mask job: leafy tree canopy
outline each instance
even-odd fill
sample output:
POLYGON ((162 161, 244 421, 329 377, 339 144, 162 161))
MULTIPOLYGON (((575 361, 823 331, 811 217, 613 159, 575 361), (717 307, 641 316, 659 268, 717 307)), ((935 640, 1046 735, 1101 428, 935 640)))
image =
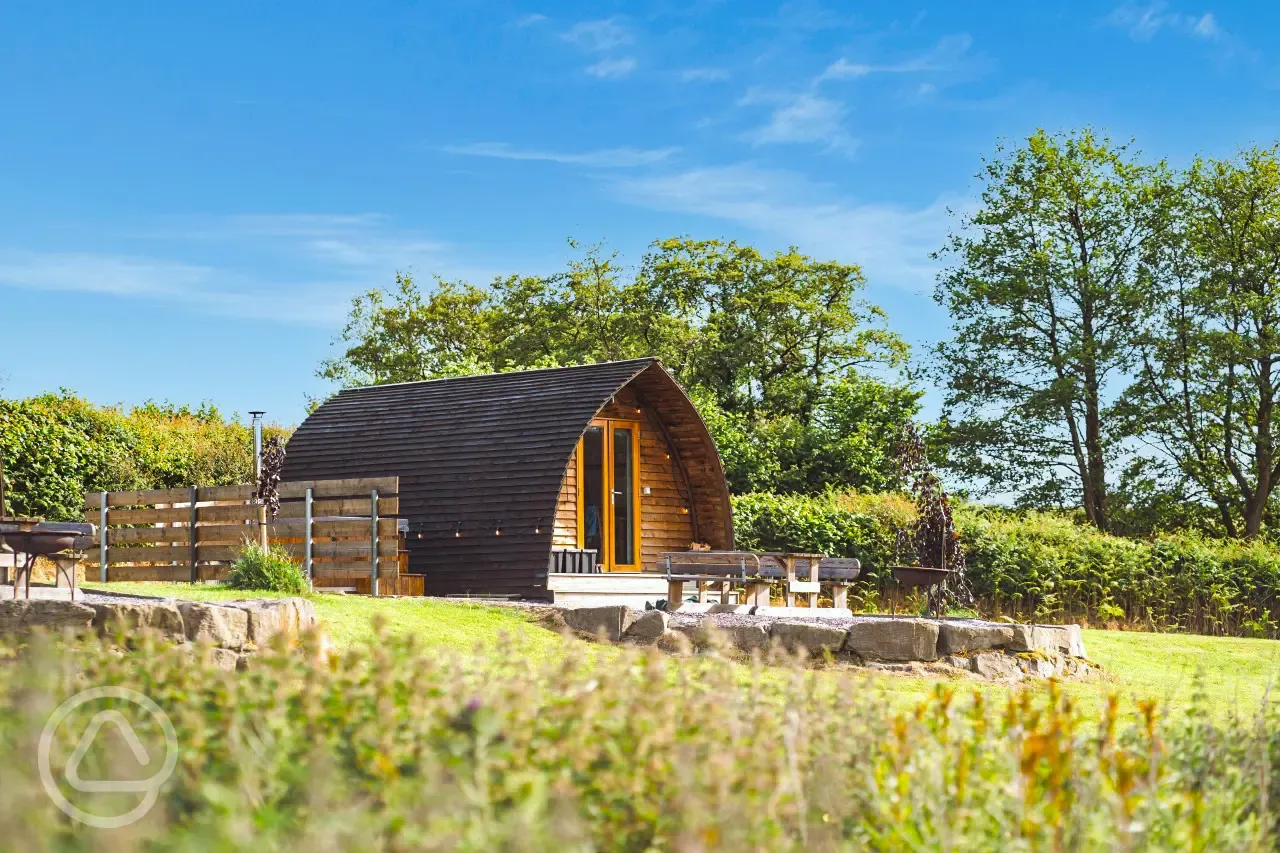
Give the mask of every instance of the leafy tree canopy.
POLYGON ((978 176, 983 185, 979 208, 964 219, 939 256, 950 264, 939 277, 936 298, 951 313, 954 337, 938 348, 937 375, 946 388, 943 424, 954 468, 998 491, 1036 500, 1073 493, 1072 504, 1083 506, 1088 519, 1100 528, 1107 527, 1107 467, 1119 454, 1110 405, 1134 358, 1135 331, 1152 294, 1143 264, 1170 229, 1174 190, 1165 164, 1144 165, 1125 147, 1086 130, 1068 134, 1036 133, 1015 149, 1001 147, 978 176))
POLYGON ((1181 178, 1176 229, 1166 237, 1148 267, 1153 286, 1140 337, 1141 362, 1123 403, 1127 432, 1138 437, 1153 454, 1146 467, 1145 487, 1216 507, 1221 531, 1256 536, 1276 515, 1272 500, 1280 474, 1280 235, 1280 158, 1276 147, 1250 149, 1229 160, 1196 160, 1181 178))
POLYGON ((652 355, 660 358, 695 396, 723 452, 733 488, 814 492, 829 486, 882 489, 895 476, 887 455, 898 426, 917 412, 920 394, 893 376, 906 360, 907 344, 883 326, 884 312, 864 299, 865 279, 858 266, 817 260, 792 249, 770 255, 734 242, 676 238, 655 242, 634 271, 597 245, 583 250, 561 271, 543 276, 513 275, 496 279, 488 288, 440 280, 425 294, 410 275, 398 274, 394 292, 375 290, 357 297, 338 343, 342 354, 321 364, 319 375, 345 385, 411 381, 476 373, 579 364, 652 355))

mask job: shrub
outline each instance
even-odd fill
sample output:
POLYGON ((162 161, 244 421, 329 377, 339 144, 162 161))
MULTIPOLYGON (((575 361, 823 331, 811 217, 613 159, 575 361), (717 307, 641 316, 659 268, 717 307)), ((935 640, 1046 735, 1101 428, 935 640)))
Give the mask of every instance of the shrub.
POLYGON ((279 546, 264 547, 258 542, 246 542, 229 573, 226 584, 233 589, 280 592, 298 595, 309 592, 309 585, 306 578, 284 549, 279 546))
MULTIPOLYGON (((130 410, 96 406, 65 392, 18 400, 0 400, 0 453, 4 457, 9 509, 13 514, 65 521, 82 519, 85 492, 247 483, 254 479, 250 428, 235 419, 227 420, 213 407, 190 408, 150 403, 130 410)), ((268 435, 284 434, 278 427, 269 427, 268 435)))
MULTIPOLYGON (((586 851, 1239 850, 1272 849, 1275 817, 1267 783, 1280 772, 1280 721, 1273 711, 1219 725, 1198 712, 1165 721, 1151 704, 1130 715, 1111 702, 1097 720, 1056 689, 1009 693, 993 700, 940 683, 930 698, 895 707, 870 682, 847 673, 705 665, 627 651, 605 657, 574 644, 552 661, 530 661, 515 642, 492 657, 422 653, 411 636, 386 636, 319 663, 315 637, 306 637, 300 655, 265 650, 244 673, 226 672, 141 636, 137 652, 123 656, 93 639, 65 650, 39 643, 0 669, 0 754, 5 784, 0 813, 5 848, 40 853, 83 851, 279 850, 586 851), (65 819, 41 785, 34 745, 53 707, 87 687, 122 685, 143 693, 164 710, 176 730, 178 763, 145 820, 109 835, 65 819)), ((114 772, 137 762, 99 737, 79 764, 84 779, 135 778, 114 772)), ((61 770, 99 705, 90 705, 53 732, 49 755, 61 770)), ((164 755, 154 722, 142 715, 137 733, 149 750, 164 755)), ((73 802, 91 807, 98 799, 67 788, 73 802)), ((116 815, 136 805, 139 795, 129 794, 116 815)))
MULTIPOLYGON (((1195 533, 1162 534, 1146 539, 1114 537, 1054 514, 968 506, 957 507, 957 528, 967 556, 967 576, 982 612, 1045 620, 1125 621, 1160 629, 1179 629, 1203 633, 1280 637, 1280 552, 1264 541, 1215 540, 1195 533)), ((733 498, 736 539, 741 547, 763 550, 796 550, 859 558, 865 567, 854 597, 869 607, 896 589, 888 568, 906 556, 895 552, 895 531, 912 521, 910 504, 897 495, 833 495, 811 496, 750 494, 733 498)))

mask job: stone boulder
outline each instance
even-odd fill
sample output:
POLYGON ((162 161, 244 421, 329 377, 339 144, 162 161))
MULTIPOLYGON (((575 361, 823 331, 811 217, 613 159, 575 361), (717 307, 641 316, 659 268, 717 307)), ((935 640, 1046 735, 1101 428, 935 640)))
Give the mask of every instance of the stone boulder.
POLYGON ((95 629, 100 635, 107 636, 119 630, 128 635, 137 630, 148 630, 156 632, 168 641, 182 643, 186 637, 183 617, 177 606, 167 602, 121 601, 106 603, 93 603, 88 605, 95 613, 93 624, 95 629))
POLYGON ((189 661, 193 663, 202 662, 225 671, 235 671, 239 668, 242 655, 231 649, 187 642, 176 647, 185 657, 189 661))
POLYGON ((177 605, 183 619, 186 638, 192 642, 202 642, 226 649, 240 650, 248 639, 248 613, 242 609, 192 601, 181 601, 177 605))
POLYGON ((1014 633, 1013 626, 973 621, 944 621, 939 625, 938 652, 942 656, 967 652, 1008 648, 1014 643, 1014 633))
POLYGON ((976 655, 970 659, 971 668, 973 672, 985 678, 1008 680, 1017 680, 1021 678, 1023 671, 1020 667, 1018 659, 1002 652, 985 652, 976 655))
POLYGON ((685 655, 691 654, 694 650, 694 644, 690 636, 683 631, 667 629, 658 639, 655 644, 659 650, 670 654, 685 655))
POLYGON ((1031 651, 1035 648, 1033 644, 1033 626, 1022 624, 1013 624, 1008 626, 1012 632, 1012 638, 1010 643, 1007 647, 1010 651, 1019 652, 1026 652, 1031 651))
POLYGON ((0 634, 24 633, 38 628, 53 632, 60 632, 64 630, 85 631, 92 626, 95 614, 93 609, 83 604, 67 601, 32 599, 11 599, 0 601, 0 634))
POLYGON ((261 647, 269 643, 274 637, 281 636, 293 640, 318 623, 312 602, 301 598, 284 598, 280 599, 259 599, 244 601, 230 602, 226 606, 244 611, 247 617, 247 636, 249 641, 261 647))
POLYGON ((1018 666, 1029 675, 1045 678, 1059 676, 1062 671, 1062 659, 1057 657, 1050 658, 1036 654, 1019 657, 1017 661, 1018 666))
POLYGON ((857 620, 849 629, 844 649, 864 658, 887 661, 934 661, 938 656, 939 622, 911 617, 877 617, 857 620))
POLYGON ((628 607, 620 605, 568 608, 562 611, 566 623, 571 630, 587 634, 593 637, 603 635, 608 641, 617 642, 624 635, 641 613, 628 607))
POLYGON ((826 650, 837 652, 843 647, 847 632, 842 628, 833 625, 816 622, 778 621, 771 628, 770 635, 778 644, 790 651, 805 650, 811 654, 818 654, 826 650))
POLYGON ((227 648, 213 647, 208 650, 209 659, 214 666, 225 671, 237 671, 241 655, 232 649, 227 648))
POLYGON ((664 636, 674 633, 681 635, 685 640, 690 648, 698 648, 706 646, 708 642, 708 636, 701 623, 675 623, 669 622, 667 631, 664 636))
POLYGON ((716 649, 724 651, 735 651, 749 654, 755 650, 766 651, 769 645, 769 631, 765 624, 750 623, 744 624, 734 621, 717 622, 709 617, 692 626, 686 624, 672 625, 673 629, 682 633, 699 649, 716 649))
POLYGON ((643 613, 633 622, 623 635, 624 639, 631 642, 644 643, 655 642, 666 633, 670 618, 667 613, 656 610, 651 610, 643 613))
POLYGON ((1077 625, 1060 625, 1054 626, 1036 625, 1031 627, 1031 650, 1044 652, 1050 654, 1065 654, 1077 657, 1086 657, 1081 628, 1077 625))
POLYGON ((749 654, 758 650, 762 651, 767 650, 770 640, 769 631, 762 625, 755 624, 747 625, 741 625, 736 624, 722 627, 717 626, 715 630, 723 637, 727 644, 738 651, 749 654))

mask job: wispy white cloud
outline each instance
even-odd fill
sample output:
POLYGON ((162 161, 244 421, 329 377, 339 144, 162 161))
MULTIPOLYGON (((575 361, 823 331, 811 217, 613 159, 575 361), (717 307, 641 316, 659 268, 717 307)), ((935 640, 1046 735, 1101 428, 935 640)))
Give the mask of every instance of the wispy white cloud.
POLYGON ((625 57, 621 58, 609 58, 603 59, 589 66, 584 69, 587 74, 601 79, 620 78, 627 76, 636 68, 637 62, 634 57, 625 57))
POLYGON ((775 93, 763 90, 751 90, 739 102, 740 107, 761 103, 776 103, 767 123, 746 133, 744 137, 754 145, 805 143, 821 143, 829 149, 849 154, 857 148, 857 142, 844 128, 844 119, 848 110, 843 103, 811 92, 791 93, 775 93))
POLYGON ((966 33, 945 36, 928 50, 894 63, 877 64, 854 62, 842 57, 829 65, 814 81, 820 83, 829 80, 844 80, 861 78, 871 74, 901 74, 956 71, 971 59, 972 38, 966 33))
POLYGON ((780 5, 772 17, 754 22, 776 30, 785 31, 815 32, 827 30, 842 29, 861 25, 863 21, 857 16, 830 8, 815 0, 789 0, 780 5))
POLYGON ((739 225, 800 247, 808 254, 863 264, 870 278, 918 292, 930 287, 938 267, 929 255, 942 244, 952 223, 947 205, 965 205, 964 199, 941 197, 920 209, 880 203, 862 203, 833 195, 830 189, 791 171, 761 169, 748 163, 618 179, 615 184, 625 201, 658 210, 703 216, 739 225))
POLYGON ((629 30, 615 18, 579 22, 561 35, 563 39, 589 52, 604 52, 631 43, 632 37, 629 30))
POLYGON ((667 160, 680 150, 676 146, 657 149, 640 149, 629 147, 621 147, 574 153, 517 148, 508 143, 496 142, 481 142, 463 145, 447 146, 442 150, 454 154, 514 160, 543 161, 600 168, 626 168, 651 165, 667 160))
POLYGON ((299 281, 266 281, 217 267, 186 264, 142 255, 121 255, 77 252, 27 252, 0 251, 0 287, 87 294, 179 304, 220 315, 305 325, 334 326, 341 322, 353 292, 351 282, 299 281))
POLYGON ((295 258, 298 262, 330 269, 334 266, 354 270, 397 268, 440 259, 448 252, 448 245, 418 233, 395 228, 389 217, 378 214, 247 214, 191 221, 173 220, 170 224, 148 231, 148 236, 160 239, 266 245, 273 254, 295 258))
MULTIPOLYGON (((630 44, 633 40, 630 30, 614 18, 579 22, 567 31, 561 34, 561 38, 588 53, 601 54, 610 53, 616 48, 630 44)), ((618 79, 628 76, 637 66, 637 60, 631 56, 611 56, 602 57, 584 69, 587 74, 600 79, 618 79)))
POLYGON ((713 82, 724 81, 730 79, 730 73, 727 69, 710 67, 684 69, 680 75, 681 82, 713 82))
POLYGON ((1162 0, 1154 0, 1146 5, 1132 2, 1126 2, 1111 12, 1104 20, 1105 24, 1128 31, 1132 38, 1139 41, 1148 41, 1164 29, 1211 41, 1221 41, 1228 37, 1212 13, 1188 14, 1168 9, 1168 4, 1162 0))
POLYGON ((342 322, 352 296, 369 288, 386 286, 396 270, 413 269, 459 274, 449 246, 419 233, 394 228, 388 218, 376 215, 255 215, 167 219, 146 228, 119 234, 120 251, 53 250, 40 252, 0 248, 0 287, 79 293, 176 304, 220 315, 304 325, 331 327, 342 322))
POLYGON ((518 28, 523 28, 544 22, 548 19, 546 15, 539 13, 528 13, 512 21, 511 26, 518 28))

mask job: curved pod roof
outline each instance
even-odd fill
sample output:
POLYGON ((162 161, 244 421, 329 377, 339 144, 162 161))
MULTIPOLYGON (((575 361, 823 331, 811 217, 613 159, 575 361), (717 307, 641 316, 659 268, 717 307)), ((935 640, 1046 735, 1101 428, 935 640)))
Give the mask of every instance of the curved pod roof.
POLYGON ((410 571, 425 573, 427 593, 546 597, 546 575, 552 541, 552 523, 562 479, 576 444, 594 416, 623 388, 630 388, 661 426, 688 479, 697 537, 717 548, 732 547, 733 535, 729 496, 719 455, 691 400, 656 358, 346 389, 327 401, 302 423, 288 443, 284 480, 385 476, 400 477, 400 513, 422 537, 410 536, 410 571))

